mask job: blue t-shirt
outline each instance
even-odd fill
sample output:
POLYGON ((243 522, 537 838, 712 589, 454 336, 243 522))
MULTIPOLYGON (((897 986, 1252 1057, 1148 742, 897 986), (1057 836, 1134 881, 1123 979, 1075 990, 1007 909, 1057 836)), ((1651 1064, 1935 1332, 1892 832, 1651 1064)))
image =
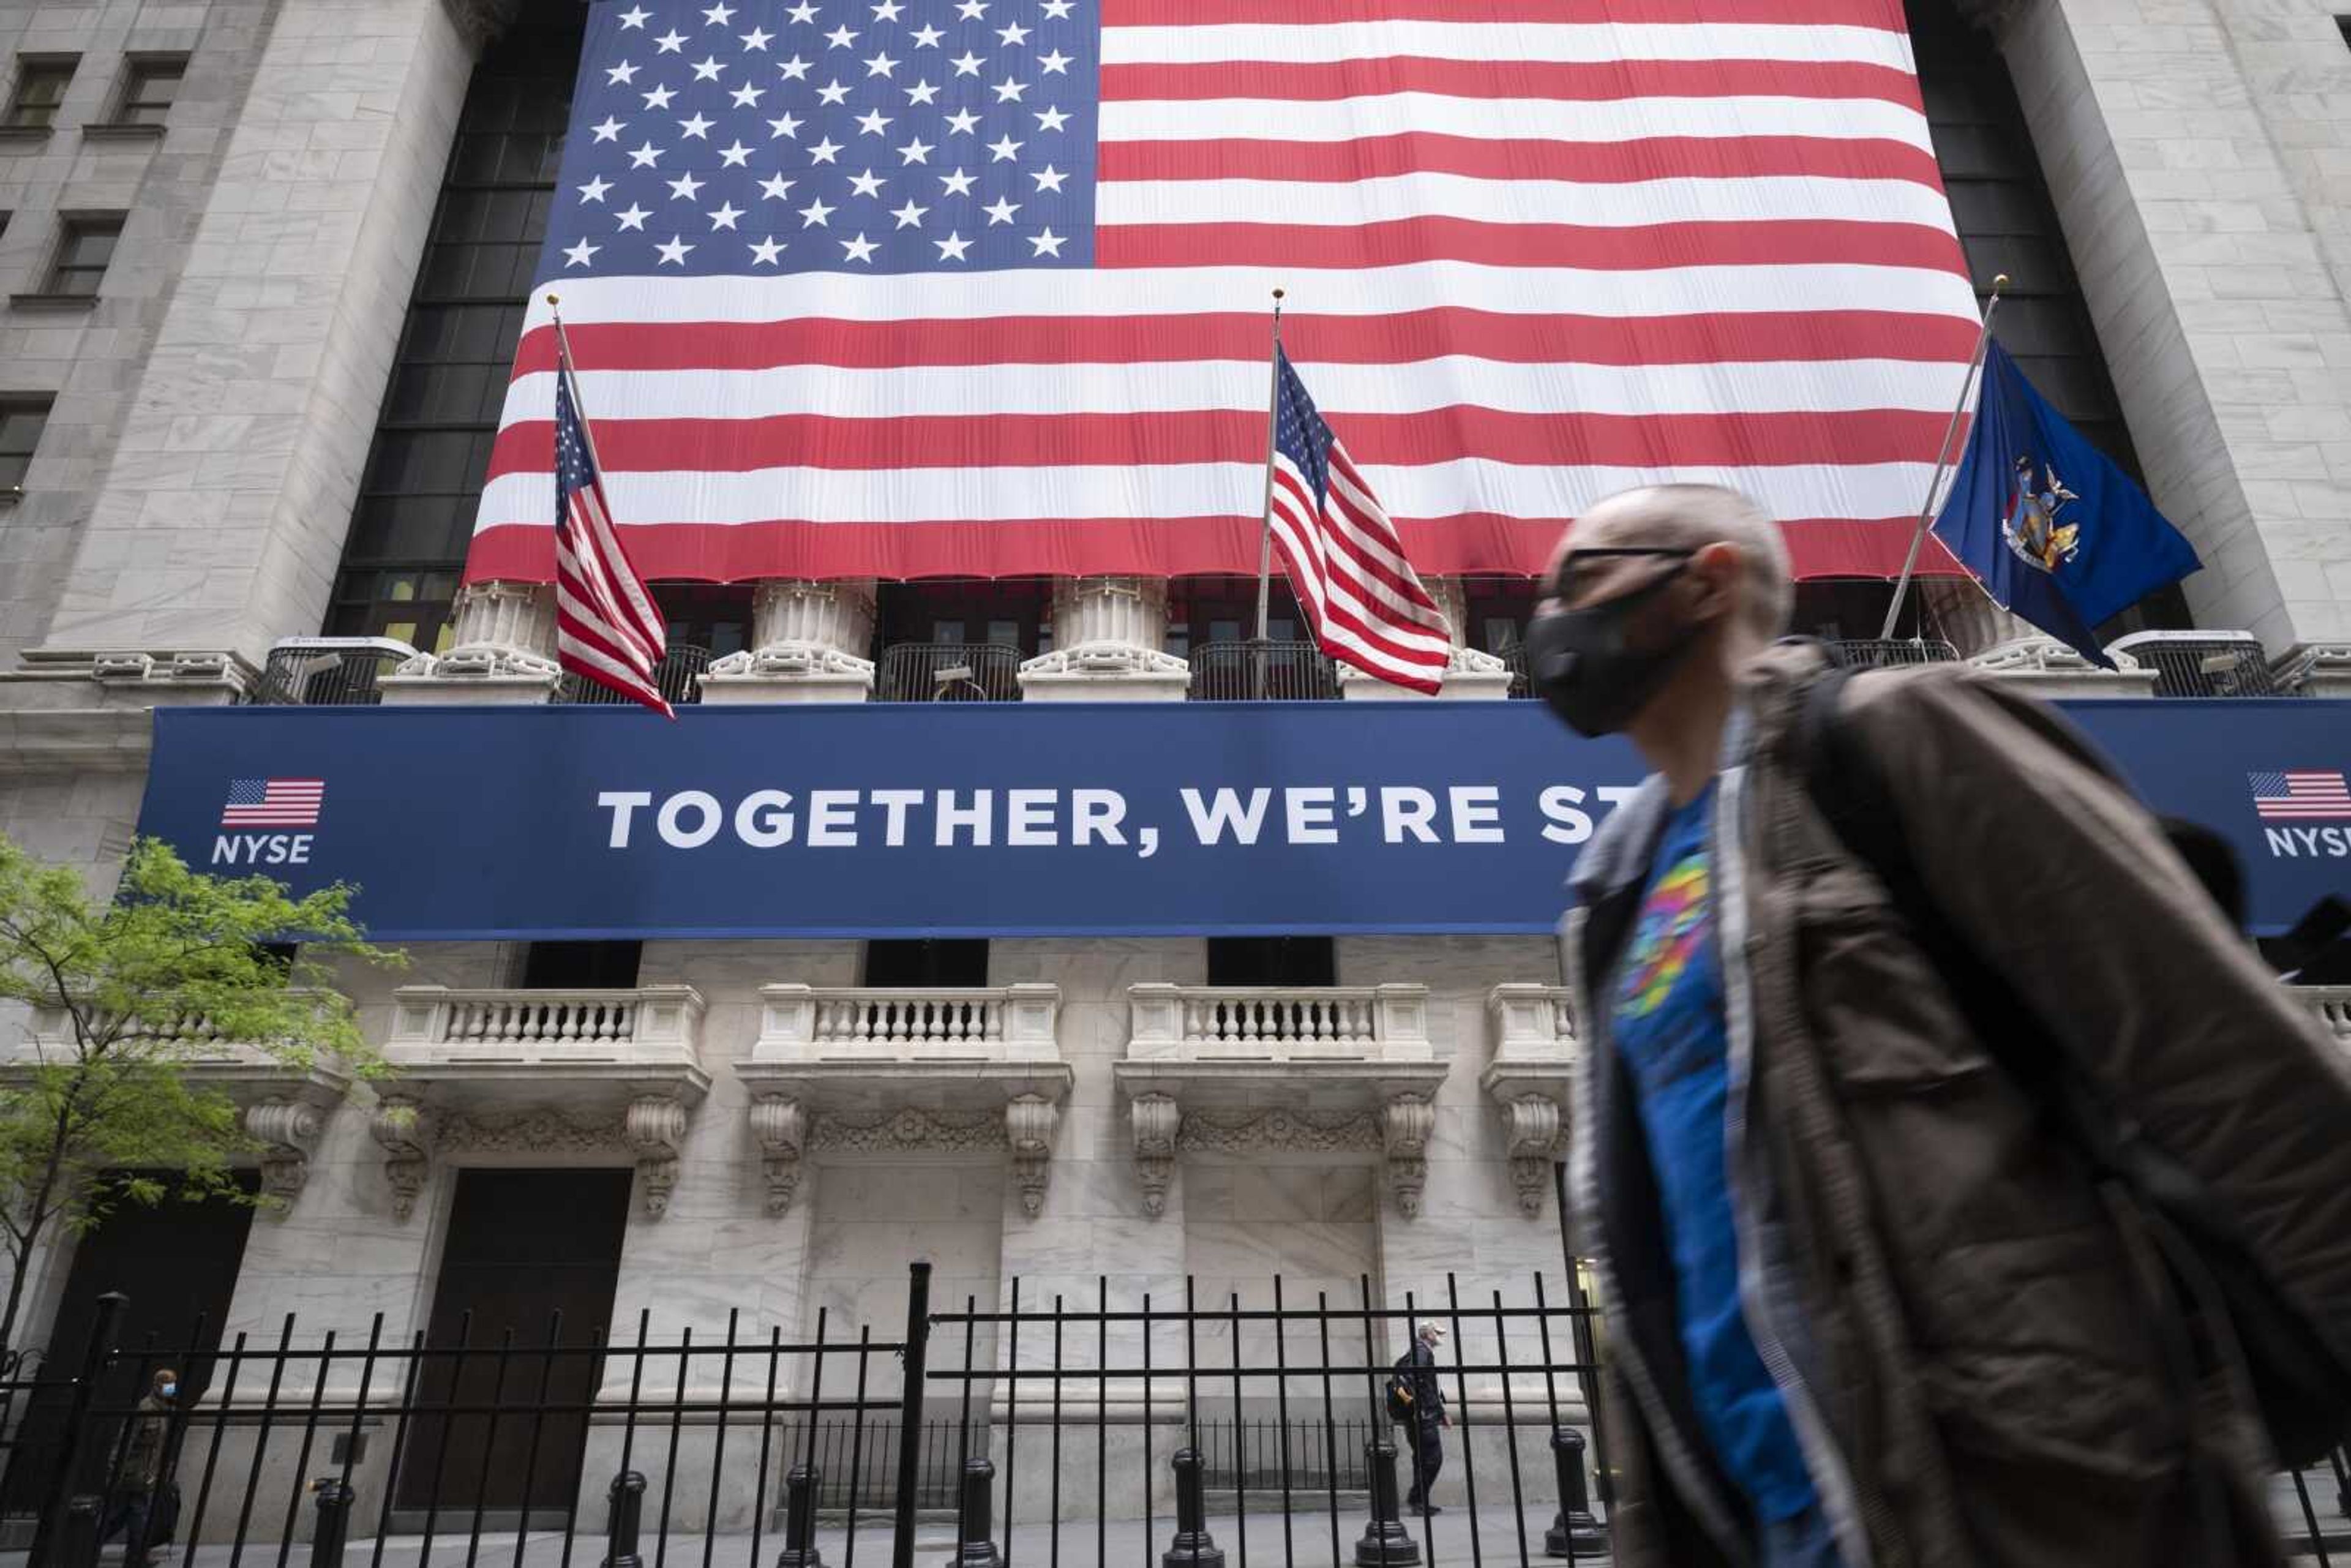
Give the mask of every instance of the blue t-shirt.
POLYGON ((1787 1519, 1812 1506, 1816 1498, 1781 1394, 1761 1363, 1740 1303, 1736 1237, 1726 1170, 1727 1033, 1714 917, 1709 832, 1715 792, 1713 786, 1672 815, 1653 860, 1647 889, 1620 968, 1612 1019, 1615 1045, 1630 1070, 1661 1198, 1677 1290, 1677 1314, 1694 1404, 1719 1460, 1766 1522, 1787 1519))

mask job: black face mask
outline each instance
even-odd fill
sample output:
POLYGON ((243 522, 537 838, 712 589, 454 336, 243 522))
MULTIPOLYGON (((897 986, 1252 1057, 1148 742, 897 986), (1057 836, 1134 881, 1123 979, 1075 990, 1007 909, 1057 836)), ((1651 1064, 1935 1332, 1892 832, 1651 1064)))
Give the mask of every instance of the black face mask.
POLYGON ((1626 628, 1635 612, 1667 590, 1681 572, 1680 564, 1654 581, 1605 601, 1573 610, 1554 610, 1533 617, 1524 637, 1531 686, 1562 720, 1583 736, 1596 737, 1618 731, 1640 712, 1696 647, 1696 638, 1686 634, 1660 650, 1636 651, 1626 646, 1626 628))

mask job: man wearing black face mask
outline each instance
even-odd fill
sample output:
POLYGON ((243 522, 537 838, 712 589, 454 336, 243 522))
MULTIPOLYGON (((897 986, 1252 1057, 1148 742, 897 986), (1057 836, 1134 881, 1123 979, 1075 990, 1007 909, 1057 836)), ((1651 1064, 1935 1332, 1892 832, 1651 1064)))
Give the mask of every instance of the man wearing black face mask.
POLYGON ((2031 1040, 2126 1124, 2160 1130, 2165 1152, 2237 1220, 2253 1260, 2342 1365, 2351 1365, 2351 1262, 2335 1196, 2351 1187, 2351 1076, 2311 1019, 2273 984, 2149 820, 2048 710, 1964 671, 1888 674, 1822 687, 1830 662, 1818 644, 1781 643, 1793 593, 1777 526, 1739 495, 1684 485, 1614 497, 1581 517, 1555 557, 1527 642, 1530 678, 1552 710, 1584 735, 1625 732, 1658 771, 1583 851, 1568 936, 1585 1060, 1573 1129, 1579 1246, 1595 1260, 1611 1319, 1614 1549, 1619 1568, 2136 1568, 2279 1563, 2258 1481, 2263 1442, 2210 1312, 2190 1308, 2151 1254, 2135 1197, 2070 1145, 1954 978, 1818 798, 1813 758, 1824 723, 1869 758, 1938 914, 2037 1020, 2031 1040))

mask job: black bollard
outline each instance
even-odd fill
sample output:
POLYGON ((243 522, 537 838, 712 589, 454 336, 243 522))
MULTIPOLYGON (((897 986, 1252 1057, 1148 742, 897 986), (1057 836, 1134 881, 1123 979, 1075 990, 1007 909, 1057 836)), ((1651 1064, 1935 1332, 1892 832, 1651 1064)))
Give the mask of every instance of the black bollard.
POLYGON ((310 1558, 312 1568, 340 1568, 344 1553, 350 1511, 353 1497, 352 1490, 334 1477, 316 1479, 311 1486, 316 1500, 317 1516, 310 1558))
POLYGON ((1162 1568, 1223 1568, 1226 1555, 1216 1544, 1205 1523, 1205 1465, 1201 1455, 1188 1446, 1179 1449, 1172 1460, 1176 1478, 1176 1531, 1170 1547, 1162 1556, 1162 1568))
POLYGON ((1366 1445, 1373 1515, 1356 1545, 1354 1558, 1357 1568, 1405 1568, 1421 1561, 1420 1545, 1400 1521, 1396 1470, 1398 1453, 1395 1444, 1381 1435, 1366 1445))
POLYGON ((643 1474, 630 1469, 617 1475, 609 1490, 607 1552, 601 1568, 643 1568, 638 1544, 643 1500, 647 1483, 643 1474))
POLYGON ((1585 1440, 1580 1431, 1562 1427, 1553 1430, 1551 1444, 1554 1458, 1561 1504, 1560 1512, 1544 1536, 1547 1555, 1566 1558, 1601 1550, 1606 1545, 1606 1531, 1591 1512, 1584 1465, 1585 1440))
POLYGON ((948 1568, 1002 1568, 1003 1557, 992 1539, 992 1510, 991 1489, 995 1470, 991 1460, 976 1455, 966 1459, 962 1471, 958 1546, 948 1568))
POLYGON ((777 1568, 825 1568, 814 1539, 818 1472, 804 1462, 792 1467, 787 1474, 787 1498, 786 1542, 777 1560, 777 1568))
POLYGON ((65 1568, 95 1568, 100 1552, 99 1531, 100 1498, 84 1495, 72 1498, 67 1505, 61 1524, 62 1563, 65 1568))

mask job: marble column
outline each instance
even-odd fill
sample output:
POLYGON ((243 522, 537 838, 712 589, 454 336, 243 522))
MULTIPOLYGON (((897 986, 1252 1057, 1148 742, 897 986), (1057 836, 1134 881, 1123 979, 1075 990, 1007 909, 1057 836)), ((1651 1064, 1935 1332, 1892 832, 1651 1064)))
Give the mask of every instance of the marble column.
POLYGON ((551 698, 561 674, 554 658, 554 605, 552 586, 505 581, 483 581, 465 585, 456 598, 454 645, 444 654, 420 653, 379 682, 386 704, 544 704, 551 698))
POLYGON ((1163 579, 1118 577, 1057 580, 1052 606, 1054 651, 1024 663, 1019 674, 1025 701, 1180 701, 1189 690, 1189 669, 1185 661, 1165 653, 1166 588, 1163 579))
POLYGON ((875 666, 865 655, 872 646, 875 614, 874 583, 869 579, 824 582, 778 579, 761 581, 755 590, 753 648, 718 659, 702 678, 703 701, 707 704, 753 704, 865 701, 872 695, 875 666))
MULTIPOLYGON (((1446 617, 1453 647, 1437 700, 1502 700, 1509 696, 1513 675, 1503 659, 1466 646, 1467 604, 1465 586, 1458 578, 1433 577, 1423 580, 1446 617)), ((1414 699, 1425 695, 1387 683, 1343 663, 1337 672, 1342 698, 1380 700, 1414 699)))

